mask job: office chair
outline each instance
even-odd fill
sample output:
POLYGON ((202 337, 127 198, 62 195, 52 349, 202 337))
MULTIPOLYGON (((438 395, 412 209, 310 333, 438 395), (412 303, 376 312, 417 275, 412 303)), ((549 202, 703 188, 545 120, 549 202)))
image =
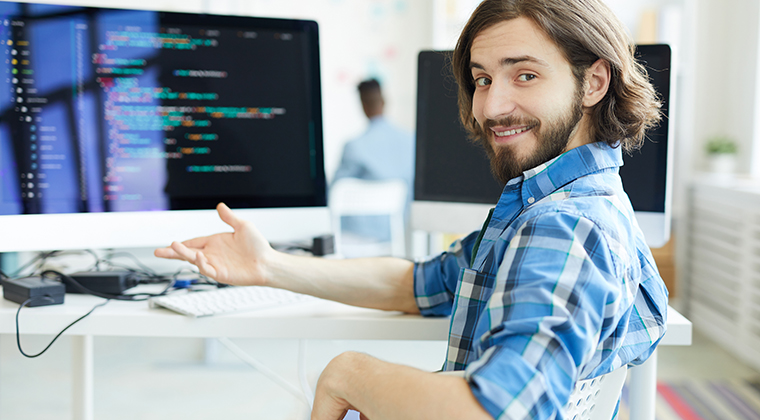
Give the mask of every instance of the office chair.
POLYGON ((337 251, 341 255, 341 217, 346 216, 383 216, 387 215, 390 219, 390 255, 402 257, 406 255, 405 238, 405 212, 408 192, 408 188, 405 182, 401 180, 367 180, 352 178, 341 178, 332 185, 329 191, 329 207, 337 251))
POLYGON ((627 367, 624 366, 614 371, 596 378, 586 380, 578 381, 572 393, 566 406, 565 418, 569 420, 610 420, 618 403, 627 374, 627 367))

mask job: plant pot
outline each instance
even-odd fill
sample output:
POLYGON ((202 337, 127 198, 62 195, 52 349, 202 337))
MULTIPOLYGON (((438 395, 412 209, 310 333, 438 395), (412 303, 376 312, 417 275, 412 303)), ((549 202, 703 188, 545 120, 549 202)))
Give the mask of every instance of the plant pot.
POLYGON ((717 174, 731 174, 735 173, 736 165, 736 154, 715 154, 708 157, 710 171, 717 174))

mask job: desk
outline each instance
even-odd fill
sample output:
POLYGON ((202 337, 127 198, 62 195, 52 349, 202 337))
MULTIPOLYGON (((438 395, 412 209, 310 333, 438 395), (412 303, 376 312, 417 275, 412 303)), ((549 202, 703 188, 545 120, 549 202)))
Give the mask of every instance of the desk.
MULTIPOLYGON (((146 302, 111 301, 65 332, 72 337, 73 353, 72 369, 73 401, 73 419, 78 420, 92 420, 93 413, 93 336, 237 338, 347 340, 448 340, 449 318, 425 318, 418 316, 353 307, 337 303, 316 299, 312 302, 251 312, 196 319, 183 316, 164 309, 150 309, 146 302)), ((65 304, 24 309, 21 313, 21 329, 24 334, 55 334, 103 300, 92 296, 66 294, 65 304)), ((653 419, 656 390, 656 353, 644 365, 631 369, 631 420, 653 419)), ((668 330, 660 345, 691 345, 691 322, 669 307, 668 330)), ((15 334, 15 315, 19 305, 0 298, 0 334, 15 334)))

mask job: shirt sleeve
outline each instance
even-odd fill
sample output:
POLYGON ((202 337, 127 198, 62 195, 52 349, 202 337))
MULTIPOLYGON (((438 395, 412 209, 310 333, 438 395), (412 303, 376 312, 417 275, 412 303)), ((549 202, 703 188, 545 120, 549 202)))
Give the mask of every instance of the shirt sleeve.
MULTIPOLYGON (((640 266, 638 253, 630 256, 623 254, 627 248, 585 217, 555 212, 549 212, 535 217, 521 226, 509 244, 497 274, 495 288, 483 316, 489 327, 477 346, 478 358, 466 368, 466 375, 473 393, 483 406, 494 418, 513 419, 554 419, 568 400, 576 380, 583 378, 585 368, 596 356, 602 362, 620 361, 618 354, 630 317, 634 315, 633 305, 639 290, 640 266)), ((646 348, 651 347, 661 335, 647 338, 646 348)))
POLYGON ((446 316, 451 315, 455 293, 457 287, 458 275, 462 267, 468 267, 473 247, 479 232, 476 231, 465 237, 454 241, 446 252, 415 264, 414 273, 414 290, 416 302, 423 316, 446 316))

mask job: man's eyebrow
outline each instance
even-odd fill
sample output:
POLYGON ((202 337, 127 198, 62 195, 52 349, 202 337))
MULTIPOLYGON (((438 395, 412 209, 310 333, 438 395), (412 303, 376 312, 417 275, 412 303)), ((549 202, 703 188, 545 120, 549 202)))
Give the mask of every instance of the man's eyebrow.
MULTIPOLYGON (((512 57, 506 57, 500 60, 501 66, 509 66, 524 62, 534 63, 541 66, 546 67, 550 67, 549 63, 539 58, 527 55, 522 56, 512 57)), ((470 69, 476 68, 478 69, 485 70, 484 66, 476 62, 471 61, 470 65, 470 69)))

